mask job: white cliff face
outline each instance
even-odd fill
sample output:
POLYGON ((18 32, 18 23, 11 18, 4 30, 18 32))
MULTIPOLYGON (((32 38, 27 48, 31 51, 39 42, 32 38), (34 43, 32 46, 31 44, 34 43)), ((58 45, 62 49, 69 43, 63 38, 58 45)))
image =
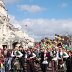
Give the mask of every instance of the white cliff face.
POLYGON ((4 0, 0 0, 0 14, 2 14, 2 15, 7 17, 7 10, 5 9, 5 5, 3 1, 4 0))
POLYGON ((28 45, 29 47, 34 45, 33 42, 34 44, 34 39, 28 36, 28 34, 26 34, 26 33, 21 31, 20 29, 19 31, 15 31, 15 34, 19 37, 20 37, 23 42, 24 42, 26 48, 28 45))
POLYGON ((11 46, 14 41, 22 42, 22 43, 24 47, 33 46, 34 39, 28 36, 29 35, 19 29, 14 27, 9 21, 8 15, 6 10, 5 7, 5 6, 2 0, 0 0, 0 44, 1 46, 0 47, 2 47, 2 45, 8 45, 9 47, 10 48, 11 48, 10 44, 11 46))

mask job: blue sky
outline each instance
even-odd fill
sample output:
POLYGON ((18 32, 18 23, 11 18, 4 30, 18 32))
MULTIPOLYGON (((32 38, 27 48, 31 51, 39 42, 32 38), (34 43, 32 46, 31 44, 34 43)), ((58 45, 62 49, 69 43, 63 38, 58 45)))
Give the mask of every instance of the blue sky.
POLYGON ((15 25, 17 22, 22 28, 24 30, 26 29, 29 34, 36 39, 39 39, 45 36, 49 36, 50 37, 55 33, 59 33, 63 34, 68 32, 71 33, 72 31, 71 27, 72 19, 72 0, 5 0, 6 7, 8 10, 8 14, 12 16, 10 17, 14 17, 11 19, 14 24, 15 21, 15 25), (25 28, 25 26, 27 23, 28 28, 25 28))
POLYGON ((17 0, 12 3, 10 3, 10 2, 6 4, 7 10, 8 8, 8 13, 13 15, 17 17, 16 18, 20 20, 26 18, 45 18, 52 19, 50 18, 63 19, 72 18, 72 13, 71 15, 72 11, 72 8, 71 10, 72 4, 72 0, 17 0), (22 5, 26 5, 31 6, 35 5, 41 7, 39 8, 43 8, 43 10, 35 12, 28 12, 28 11, 24 9, 25 10, 21 10, 21 9, 17 7, 22 5))

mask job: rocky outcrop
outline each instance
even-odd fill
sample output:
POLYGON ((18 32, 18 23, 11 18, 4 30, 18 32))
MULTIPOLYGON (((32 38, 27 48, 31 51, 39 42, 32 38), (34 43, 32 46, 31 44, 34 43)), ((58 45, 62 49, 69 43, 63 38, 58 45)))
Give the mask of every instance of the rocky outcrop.
POLYGON ((0 0, 0 47, 2 47, 2 45, 6 45, 9 47, 7 48, 12 48, 12 43, 17 42, 21 43, 23 46, 27 48, 29 46, 33 46, 34 39, 28 36, 29 35, 19 29, 14 27, 9 21, 11 19, 8 18, 7 9, 6 11, 5 6, 2 0, 0 0))

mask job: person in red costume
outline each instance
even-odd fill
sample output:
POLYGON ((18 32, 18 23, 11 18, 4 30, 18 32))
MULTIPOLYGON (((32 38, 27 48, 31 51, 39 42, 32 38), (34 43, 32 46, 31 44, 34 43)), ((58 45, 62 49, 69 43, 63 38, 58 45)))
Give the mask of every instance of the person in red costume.
POLYGON ((3 67, 4 61, 4 57, 2 53, 2 49, 0 49, 0 72, 5 72, 4 69, 4 65, 3 67))

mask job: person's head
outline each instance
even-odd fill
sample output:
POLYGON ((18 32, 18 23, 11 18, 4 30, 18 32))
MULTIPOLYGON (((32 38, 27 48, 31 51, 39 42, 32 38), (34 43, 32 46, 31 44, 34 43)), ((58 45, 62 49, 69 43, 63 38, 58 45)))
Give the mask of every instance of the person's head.
POLYGON ((72 51, 69 51, 68 54, 70 56, 72 56, 72 51))
POLYGON ((21 46, 19 46, 19 50, 23 50, 23 47, 21 46))
POLYGON ((32 48, 30 48, 30 51, 33 52, 35 50, 32 48))
POLYGON ((17 46, 15 46, 14 50, 19 50, 19 47, 17 46))
POLYGON ((59 48, 59 52, 62 52, 62 48, 59 48))
POLYGON ((37 51, 37 49, 38 48, 34 47, 34 51, 37 51))
POLYGON ((3 50, 7 50, 7 45, 4 45, 3 48, 3 50))
POLYGON ((66 52, 66 49, 63 48, 63 52, 66 52))
POLYGON ((52 50, 56 50, 56 49, 53 45, 52 50))
POLYGON ((47 50, 45 48, 44 53, 47 53, 47 50))
POLYGON ((14 50, 15 48, 15 50, 19 50, 18 46, 15 46, 14 50))
POLYGON ((40 51, 43 52, 44 52, 44 49, 41 48, 40 51))
POLYGON ((19 49, 20 44, 16 44, 14 49, 16 50, 20 50, 19 49))
POLYGON ((31 50, 29 49, 27 49, 27 53, 30 54, 31 54, 31 50))

